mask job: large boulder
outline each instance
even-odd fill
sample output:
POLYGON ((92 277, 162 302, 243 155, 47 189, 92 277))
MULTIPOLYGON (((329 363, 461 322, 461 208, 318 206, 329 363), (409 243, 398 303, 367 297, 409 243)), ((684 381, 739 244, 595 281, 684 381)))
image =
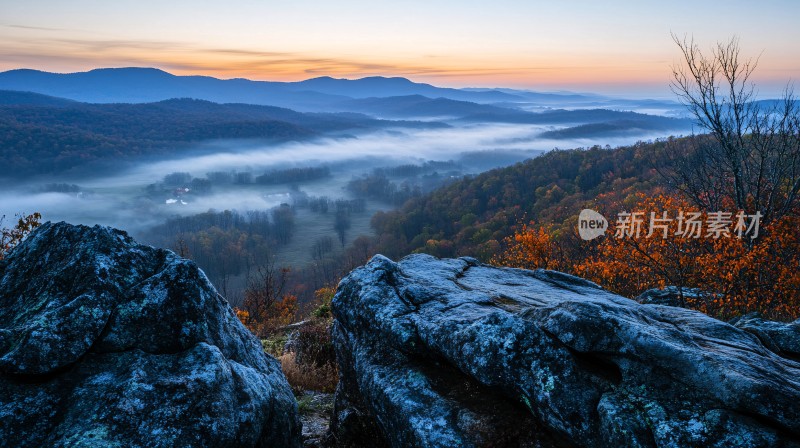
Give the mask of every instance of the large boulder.
POLYGON ((15 447, 67 446, 174 447, 299 447, 300 427, 296 403, 277 361, 264 353, 258 340, 241 325, 228 305, 194 263, 167 251, 137 244, 123 232, 109 228, 45 223, 0 263, 0 446, 15 447))
POLYGON ((660 305, 644 305, 606 291, 590 282, 555 271, 532 271, 484 266, 471 259, 442 259, 415 254, 397 263, 379 255, 341 281, 332 305, 336 321, 332 330, 341 378, 335 401, 331 436, 343 446, 436 447, 469 446, 649 446, 672 447, 695 446, 727 447, 800 446, 800 364, 767 349, 755 335, 691 310, 660 305))

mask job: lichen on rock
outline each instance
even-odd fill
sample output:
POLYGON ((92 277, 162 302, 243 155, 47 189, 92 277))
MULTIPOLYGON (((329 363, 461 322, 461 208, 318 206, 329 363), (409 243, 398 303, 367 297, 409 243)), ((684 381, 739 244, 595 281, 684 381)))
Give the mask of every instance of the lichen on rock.
POLYGON ((344 446, 441 447, 536 446, 751 447, 800 445, 800 362, 768 349, 755 335, 695 311, 662 305, 642 304, 610 293, 590 282, 563 273, 541 270, 531 271, 482 265, 471 259, 439 259, 425 255, 412 255, 396 263, 379 255, 341 281, 331 307, 336 318, 333 334, 341 378, 335 401, 331 435, 344 446))
POLYGON ((300 445, 300 426, 296 403, 277 361, 264 353, 258 340, 241 325, 229 306, 194 263, 167 251, 137 244, 122 231, 107 228, 45 223, 0 263, 0 446, 19 447, 61 446, 192 447, 291 447, 300 445))

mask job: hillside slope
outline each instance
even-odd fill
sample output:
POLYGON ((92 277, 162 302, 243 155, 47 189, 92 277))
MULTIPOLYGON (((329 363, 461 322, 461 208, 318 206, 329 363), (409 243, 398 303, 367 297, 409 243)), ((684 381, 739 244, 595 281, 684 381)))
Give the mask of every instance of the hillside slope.
POLYGON ((223 104, 191 99, 172 99, 153 103, 131 104, 122 103, 106 104, 84 103, 27 92, 0 91, 0 177, 59 172, 99 160, 123 160, 144 155, 175 155, 191 143, 221 139, 256 139, 272 141, 299 140, 330 133, 391 127, 444 127, 444 124, 377 120, 358 114, 306 114, 283 108, 245 104, 223 104))
POLYGON ((515 226, 524 220, 561 223, 577 219, 578 212, 589 201, 595 200, 600 195, 616 195, 622 197, 637 191, 652 191, 663 182, 652 168, 650 158, 664 147, 661 141, 611 149, 596 147, 587 149, 555 150, 538 157, 508 167, 500 168, 458 181, 419 198, 412 199, 397 211, 376 214, 372 221, 379 239, 378 251, 392 257, 399 257, 417 251, 425 252, 444 257, 460 255, 475 256, 486 261, 499 252, 501 240, 513 233, 515 226))

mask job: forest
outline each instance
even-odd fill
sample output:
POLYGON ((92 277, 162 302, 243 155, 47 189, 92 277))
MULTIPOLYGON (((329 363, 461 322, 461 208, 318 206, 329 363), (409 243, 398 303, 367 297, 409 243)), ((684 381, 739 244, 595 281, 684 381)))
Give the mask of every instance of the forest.
MULTIPOLYGON (((711 135, 667 139, 614 148, 595 147, 553 151, 519 163, 455 181, 426 193, 394 184, 388 174, 423 174, 433 167, 413 164, 353 178, 346 186, 359 197, 404 202, 399 209, 376 213, 370 220, 375 235, 360 235, 344 248, 342 235, 348 231, 350 216, 364 212, 363 199, 339 200, 297 193, 291 202, 268 211, 220 211, 170 219, 152 230, 153 242, 197 261, 225 296, 230 291, 229 282, 236 276, 244 279, 246 287, 242 295, 229 298, 243 307, 267 265, 282 275, 272 275, 273 282, 280 280, 282 293, 296 303, 294 310, 302 315, 319 306, 319 291, 330 289, 348 272, 378 252, 396 260, 410 253, 428 253, 439 257, 472 256, 484 262, 517 267, 556 269, 588 278, 622 295, 634 297, 651 288, 678 287, 684 289, 686 305, 720 317, 729 318, 755 311, 783 321, 800 317, 800 273, 791 267, 800 265, 800 242, 797 204, 791 205, 790 211, 764 226, 759 240, 736 239, 646 239, 635 241, 606 237, 586 242, 577 237, 578 212, 587 207, 611 218, 623 211, 659 212, 698 209, 697 205, 670 184, 669 169, 674 171, 679 161, 715 143, 711 135), (340 238, 321 236, 314 241, 306 263, 293 266, 274 266, 274 254, 294 236, 296 212, 301 211, 330 216, 332 233, 340 238), (698 289, 709 294, 692 294, 698 289)), ((175 173, 165 176, 164 184, 192 183, 192 177, 175 173)), ((327 171, 320 169, 290 172, 302 177, 327 171)), ((53 189, 72 190, 72 185, 52 185, 53 189)), ((293 314, 279 320, 283 325, 296 318, 293 314)))
POLYGON ((139 157, 176 156, 193 149, 196 143, 223 139, 256 140, 274 143, 295 140, 306 140, 323 134, 389 127, 432 128, 446 126, 440 123, 377 120, 364 115, 345 113, 302 113, 278 107, 241 104, 220 104, 194 99, 172 99, 155 103, 133 104, 89 104, 25 92, 0 91, 0 147, 4 148, 0 156, 0 176, 13 177, 35 174, 57 174, 73 168, 83 168, 91 162, 102 163, 105 168, 127 162, 131 163, 139 157))
MULTIPOLYGON (((308 263, 285 268, 284 289, 295 298, 301 309, 311 310, 319 300, 314 291, 334 286, 343 275, 378 252, 396 260, 410 253, 426 253, 441 257, 472 256, 484 262, 517 267, 555 269, 586 277, 622 295, 634 297, 649 289, 676 286, 686 290, 687 305, 726 318, 754 311, 779 319, 799 318, 798 285, 798 243, 796 204, 791 212, 765 227, 757 243, 740 239, 699 239, 626 241, 608 237, 583 242, 577 235, 578 213, 588 207, 610 218, 625 210, 652 212, 687 210, 699 208, 669 184, 668 170, 676 168, 677 154, 687 157, 714 141, 708 135, 667 139, 614 148, 595 147, 553 151, 519 163, 455 181, 426 193, 394 184, 387 175, 397 172, 418 174, 427 172, 424 165, 402 166, 392 170, 377 169, 370 174, 352 179, 346 186, 358 196, 402 203, 399 209, 376 213, 370 220, 375 235, 363 235, 338 252, 344 238, 319 237, 314 243, 308 263), (696 298, 688 292, 698 288, 710 294, 696 298)), ((157 244, 174 249, 198 262, 224 292, 231 277, 241 275, 251 283, 259 266, 271 264, 270 256, 290 240, 295 229, 293 217, 298 210, 331 215, 333 230, 341 236, 347 231, 350 214, 364 212, 363 199, 347 201, 297 194, 291 203, 268 212, 217 212, 172 219, 153 230, 157 244)))

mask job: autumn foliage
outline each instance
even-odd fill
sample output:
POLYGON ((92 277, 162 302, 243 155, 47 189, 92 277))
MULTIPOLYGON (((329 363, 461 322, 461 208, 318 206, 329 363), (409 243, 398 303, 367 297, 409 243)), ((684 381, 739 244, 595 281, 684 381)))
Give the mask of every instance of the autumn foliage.
MULTIPOLYGON (((9 228, 0 228, 0 261, 4 258, 5 254, 17 245, 31 232, 40 225, 41 213, 34 213, 29 215, 21 215, 17 217, 18 219, 16 226, 9 228)), ((4 217, 0 217, 0 224, 1 226, 4 217)))
POLYGON ((236 314, 242 323, 256 335, 260 337, 265 337, 271 334, 280 327, 287 325, 293 321, 297 310, 297 298, 293 295, 286 295, 268 305, 255 306, 245 301, 244 308, 236 308, 236 314))
MULTIPOLYGON (((289 328, 284 327, 262 342, 265 350, 279 359, 284 374, 295 393, 300 394, 308 390, 333 393, 338 382, 338 372, 331 334, 332 317, 330 309, 331 300, 337 289, 329 284, 315 291, 316 307, 306 319, 289 328)), ((239 314, 245 313, 242 309, 239 314)))
POLYGON ((241 322, 260 338, 265 338, 272 334, 278 329, 292 322, 297 312, 297 299, 295 295, 286 292, 286 286, 289 269, 285 268, 275 268, 271 263, 259 268, 254 280, 252 278, 244 294, 242 305, 236 309, 236 313, 241 322))
MULTIPOLYGON (((497 263, 516 267, 558 269, 589 279, 612 291, 628 297, 634 297, 648 289, 675 286, 682 292, 694 287, 704 294, 683 294, 683 305, 723 319, 751 312, 757 312, 774 319, 797 319, 800 315, 800 218, 788 216, 761 227, 757 238, 750 238, 751 234, 737 235, 735 217, 725 233, 715 238, 704 228, 699 238, 679 234, 679 222, 675 219, 662 223, 665 227, 656 227, 648 238, 650 212, 657 218, 665 216, 676 217, 680 211, 694 210, 690 203, 676 196, 664 194, 652 196, 637 193, 623 203, 599 204, 610 221, 610 228, 606 235, 594 241, 578 240, 575 225, 560 229, 549 226, 531 224, 522 226, 515 234, 506 239, 507 250, 493 260, 497 263), (640 236, 616 237, 617 227, 614 218, 622 210, 642 211, 645 218, 640 236)), ((708 211, 699 211, 701 222, 706 223, 711 218, 708 211)))
POLYGON ((554 226, 537 226, 532 222, 528 224, 522 224, 520 230, 506 239, 508 247, 506 251, 499 256, 492 259, 494 263, 526 269, 535 269, 540 268, 544 269, 561 270, 567 268, 564 251, 554 236, 554 226))

